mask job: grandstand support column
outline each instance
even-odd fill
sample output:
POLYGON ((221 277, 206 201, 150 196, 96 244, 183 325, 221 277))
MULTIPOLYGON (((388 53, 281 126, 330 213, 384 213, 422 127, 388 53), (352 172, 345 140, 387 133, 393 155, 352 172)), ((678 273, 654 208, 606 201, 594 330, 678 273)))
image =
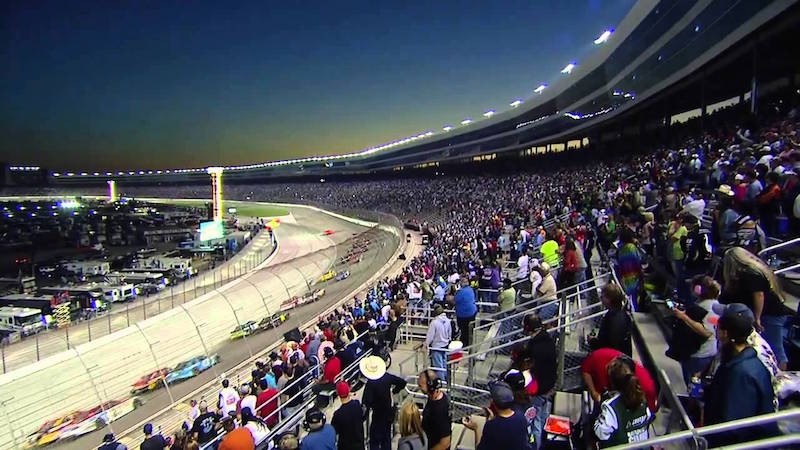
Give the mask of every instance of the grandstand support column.
POLYGON ((758 41, 756 37, 753 44, 752 55, 752 74, 751 87, 750 106, 750 110, 751 114, 757 114, 758 101, 758 90, 759 86, 758 81, 758 41))
POLYGON ((115 180, 109 180, 107 181, 108 189, 108 201, 109 203, 113 203, 117 201, 117 195, 116 184, 115 180))
POLYGON ((223 221, 223 192, 222 177, 223 167, 207 167, 207 173, 211 176, 212 198, 212 221, 223 221))
POLYGON ((701 114, 700 119, 700 126, 701 132, 705 132, 705 121, 707 114, 706 88, 706 71, 702 70, 701 76, 700 87, 701 114))

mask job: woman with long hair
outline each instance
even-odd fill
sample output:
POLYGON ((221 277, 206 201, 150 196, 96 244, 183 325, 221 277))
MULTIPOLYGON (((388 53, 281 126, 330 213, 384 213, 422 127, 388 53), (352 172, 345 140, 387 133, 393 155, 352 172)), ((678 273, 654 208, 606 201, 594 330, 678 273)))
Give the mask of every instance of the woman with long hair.
POLYGON ((404 403, 400 409, 398 418, 400 437, 397 448, 399 450, 422 450, 427 448, 427 441, 422 428, 421 415, 419 410, 415 403, 409 400, 404 403))
MULTIPOLYGON (((249 407, 246 407, 241 410, 242 427, 247 428, 250 432, 256 445, 257 446, 266 439, 270 431, 267 425, 261 418, 257 417, 249 407)), ((269 449, 274 447, 271 443, 269 449)))
POLYGON ((644 393, 635 374, 630 368, 630 364, 626 362, 624 357, 620 357, 609 363, 607 369, 609 378, 610 396, 602 402, 600 413, 594 424, 594 432, 600 448, 645 441, 649 438, 648 426, 655 416, 648 408, 644 393))
POLYGON ((755 328, 771 346, 781 368, 785 371, 788 360, 783 344, 786 333, 785 322, 794 312, 785 305, 786 296, 777 278, 773 272, 762 260, 752 253, 741 247, 733 247, 726 252, 723 259, 723 291, 719 302, 724 304, 735 303, 743 303, 751 309, 755 318, 755 328))

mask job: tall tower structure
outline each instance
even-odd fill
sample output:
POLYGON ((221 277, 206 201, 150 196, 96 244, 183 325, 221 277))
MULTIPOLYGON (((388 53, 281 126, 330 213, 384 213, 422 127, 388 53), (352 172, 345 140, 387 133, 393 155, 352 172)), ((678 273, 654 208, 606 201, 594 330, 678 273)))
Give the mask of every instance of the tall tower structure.
POLYGON ((223 167, 207 167, 207 173, 211 176, 212 192, 212 219, 215 221, 223 221, 223 192, 222 177, 223 167))
POLYGON ((117 201, 117 196, 116 185, 115 180, 109 180, 107 181, 108 187, 108 201, 109 203, 113 203, 117 201))

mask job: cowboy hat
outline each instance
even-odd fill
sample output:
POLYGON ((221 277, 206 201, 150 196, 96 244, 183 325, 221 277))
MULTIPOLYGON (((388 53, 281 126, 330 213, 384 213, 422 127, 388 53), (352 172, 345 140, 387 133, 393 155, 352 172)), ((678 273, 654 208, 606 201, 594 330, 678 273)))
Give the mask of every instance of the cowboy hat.
POLYGON ((379 380, 386 372, 386 364, 379 356, 369 356, 362 359, 359 363, 359 367, 362 374, 367 378, 371 380, 379 380))

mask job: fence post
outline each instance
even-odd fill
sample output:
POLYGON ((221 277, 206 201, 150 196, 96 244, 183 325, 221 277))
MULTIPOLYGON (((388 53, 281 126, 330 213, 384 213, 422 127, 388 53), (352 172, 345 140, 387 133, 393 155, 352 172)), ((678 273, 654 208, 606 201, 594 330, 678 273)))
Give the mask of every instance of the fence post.
POLYGON ((129 306, 129 303, 126 303, 126 316, 127 326, 130 326, 129 306))
POLYGON ((88 340, 90 343, 92 339, 91 328, 91 319, 89 319, 85 322, 87 322, 87 330, 88 336, 88 340))
POLYGON ((40 361, 40 354, 39 337, 39 333, 36 333, 36 342, 35 340, 36 348, 36 355, 37 361, 40 361))
POLYGON ((143 306, 142 304, 143 310, 144 320, 148 319, 147 318, 146 305, 146 299, 147 298, 143 299, 143 306))
POLYGON ((0 359, 2 359, 3 374, 4 373, 6 373, 5 349, 6 345, 4 341, 0 343, 0 359))
POLYGON ((66 346, 68 350, 70 348, 69 337, 69 323, 65 328, 66 342, 66 346))
POLYGON ((111 327, 111 314, 110 310, 106 312, 107 317, 108 329, 108 334, 111 334, 112 330, 111 332, 112 325, 111 327))

